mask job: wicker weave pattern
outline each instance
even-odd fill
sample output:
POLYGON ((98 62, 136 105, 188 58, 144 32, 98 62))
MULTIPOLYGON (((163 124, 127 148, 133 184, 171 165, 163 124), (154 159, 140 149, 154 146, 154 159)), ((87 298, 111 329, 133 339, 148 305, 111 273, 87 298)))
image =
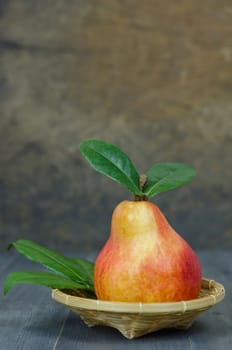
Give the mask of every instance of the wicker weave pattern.
POLYGON ((170 303, 141 303, 109 302, 86 298, 70 295, 66 292, 57 290, 53 290, 52 297, 57 301, 67 306, 80 315, 81 319, 90 327, 98 325, 110 326, 120 331, 126 338, 131 339, 164 328, 168 328, 185 329, 189 328, 197 316, 219 302, 224 298, 225 292, 224 287, 220 284, 212 280, 203 279, 199 298, 194 300, 170 303))

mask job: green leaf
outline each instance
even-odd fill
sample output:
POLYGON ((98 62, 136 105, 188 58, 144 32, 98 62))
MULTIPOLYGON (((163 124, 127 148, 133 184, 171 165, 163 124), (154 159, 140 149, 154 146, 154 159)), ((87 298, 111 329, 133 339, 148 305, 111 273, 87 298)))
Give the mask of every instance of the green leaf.
POLYGON ((5 296, 11 288, 17 284, 35 284, 45 286, 51 288, 63 289, 67 288, 68 289, 84 289, 83 285, 76 282, 63 276, 59 275, 51 274, 53 273, 44 272, 16 271, 18 272, 13 272, 8 275, 5 281, 3 291, 5 296))
POLYGON ((144 193, 149 197, 154 196, 159 193, 174 189, 187 183, 191 181, 196 174, 196 172, 194 168, 188 165, 180 163, 157 163, 146 173, 147 177, 147 181, 144 188, 144 193))
POLYGON ((79 146, 82 154, 94 169, 110 178, 119 183, 125 186, 133 193, 138 195, 142 193, 139 187, 139 176, 132 162, 125 153, 124 153, 117 147, 109 143, 99 140, 86 140, 81 142, 79 146))
POLYGON ((50 249, 48 249, 40 245, 29 240, 19 240, 13 243, 9 246, 14 246, 17 251, 29 259, 46 267, 51 270, 61 274, 82 285, 87 289, 93 290, 93 273, 91 277, 91 271, 90 267, 94 264, 83 259, 73 259, 67 258, 61 254, 50 249))
POLYGON ((69 258, 70 261, 74 262, 76 267, 79 270, 77 271, 81 271, 82 275, 84 275, 87 282, 92 286, 93 286, 94 282, 93 283, 94 269, 94 263, 85 259, 81 258, 69 258))

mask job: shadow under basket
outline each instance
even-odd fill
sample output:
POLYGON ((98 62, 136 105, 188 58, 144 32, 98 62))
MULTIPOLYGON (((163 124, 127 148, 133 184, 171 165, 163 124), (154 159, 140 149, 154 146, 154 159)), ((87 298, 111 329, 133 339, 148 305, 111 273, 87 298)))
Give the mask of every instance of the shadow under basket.
POLYGON ((52 298, 58 302, 63 304, 79 314, 82 320, 90 327, 100 325, 109 326, 115 328, 127 338, 130 339, 138 337, 158 330, 167 328, 188 329, 192 324, 198 315, 212 307, 223 299, 225 295, 225 291, 223 285, 212 280, 203 278, 202 281, 200 293, 198 298, 186 301, 157 303, 139 303, 117 302, 102 301, 84 296, 76 296, 70 295, 68 291, 52 290, 52 298))

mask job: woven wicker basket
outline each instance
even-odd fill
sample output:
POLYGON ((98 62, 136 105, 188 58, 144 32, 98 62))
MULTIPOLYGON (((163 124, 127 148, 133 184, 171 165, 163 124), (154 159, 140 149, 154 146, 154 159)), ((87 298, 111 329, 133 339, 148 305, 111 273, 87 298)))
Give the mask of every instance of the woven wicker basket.
POLYGON ((68 307, 80 315, 81 319, 89 326, 101 325, 108 326, 115 328, 123 334, 126 338, 130 339, 135 338, 160 329, 167 328, 186 329, 190 327, 196 317, 201 313, 218 303, 224 298, 225 293, 224 286, 212 280, 202 279, 202 283, 199 298, 188 301, 166 303, 140 303, 114 302, 102 301, 85 297, 75 296, 68 294, 68 291, 52 290, 52 298, 68 307))

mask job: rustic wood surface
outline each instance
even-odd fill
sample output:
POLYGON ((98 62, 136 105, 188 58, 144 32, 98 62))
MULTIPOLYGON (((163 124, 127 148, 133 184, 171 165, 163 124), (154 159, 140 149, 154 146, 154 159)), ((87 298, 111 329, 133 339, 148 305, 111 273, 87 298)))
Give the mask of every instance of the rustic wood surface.
MULTIPOLYGON (((200 250, 198 254, 202 263, 204 276, 214 279, 223 284, 226 290, 226 297, 221 303, 201 315, 188 331, 165 330, 150 334, 144 337, 132 340, 127 340, 115 330, 105 327, 88 328, 77 315, 52 300, 50 290, 46 288, 32 285, 20 285, 12 289, 7 296, 0 295, 0 350, 39 350, 43 349, 50 350, 63 350, 120 349, 164 349, 170 350, 174 349, 195 350, 227 350, 231 348, 232 338, 232 305, 231 301, 232 279, 231 251, 216 250, 218 251, 200 250)), ((39 268, 35 264, 13 252, 0 254, 0 282, 1 288, 6 275, 10 272, 17 270, 30 270, 39 268)), ((97 254, 89 254, 88 258, 94 259, 97 254)))

